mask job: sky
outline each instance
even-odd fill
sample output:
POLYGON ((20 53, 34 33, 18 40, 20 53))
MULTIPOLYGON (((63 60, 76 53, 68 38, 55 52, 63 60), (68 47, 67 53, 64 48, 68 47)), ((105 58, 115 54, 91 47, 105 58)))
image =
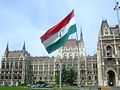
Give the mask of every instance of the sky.
MULTIPOLYGON (((75 19, 77 27, 78 38, 79 36, 80 38, 80 31, 82 28, 84 42, 85 44, 86 54, 89 55, 96 53, 98 35, 99 33, 102 20, 107 20, 109 25, 114 25, 118 24, 117 19, 116 11, 112 10, 115 6, 115 1, 113 0, 0 0, 0 57, 2 57, 4 53, 7 43, 9 43, 9 50, 12 51, 17 50, 21 50, 23 46, 24 41, 25 41, 27 50, 31 55, 32 56, 55 56, 58 52, 56 51, 50 54, 48 54, 40 40, 40 38, 46 31, 59 22, 65 17, 74 9, 75 19)), ((75 38, 75 35, 71 35, 70 38, 75 38)), ((117 1, 120 2, 120 0, 117 1)))

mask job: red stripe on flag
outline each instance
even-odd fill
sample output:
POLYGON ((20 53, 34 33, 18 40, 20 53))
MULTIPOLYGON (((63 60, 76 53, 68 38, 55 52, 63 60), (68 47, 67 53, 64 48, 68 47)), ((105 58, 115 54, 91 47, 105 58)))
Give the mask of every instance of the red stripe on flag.
POLYGON ((74 17, 74 10, 60 22, 47 31, 44 35, 40 37, 41 41, 42 42, 43 42, 52 36, 56 33, 62 29, 60 28, 62 28, 67 24, 68 24, 72 17, 74 17))

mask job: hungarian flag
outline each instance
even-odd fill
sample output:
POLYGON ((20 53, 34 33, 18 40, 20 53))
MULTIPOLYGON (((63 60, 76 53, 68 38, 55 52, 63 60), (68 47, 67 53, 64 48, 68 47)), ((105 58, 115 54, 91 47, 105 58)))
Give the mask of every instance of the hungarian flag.
POLYGON ((75 21, 74 15, 74 11, 73 11, 60 22, 47 31, 44 35, 40 37, 41 41, 45 47, 48 53, 50 53, 54 51, 65 44, 68 39, 69 35, 70 35, 76 32, 77 31, 75 21))

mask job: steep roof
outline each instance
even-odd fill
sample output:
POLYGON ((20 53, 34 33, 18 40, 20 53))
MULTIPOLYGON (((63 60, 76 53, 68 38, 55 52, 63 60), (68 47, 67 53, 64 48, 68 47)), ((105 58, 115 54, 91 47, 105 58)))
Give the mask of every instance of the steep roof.
POLYGON ((63 47, 70 48, 70 47, 75 48, 73 47, 77 46, 77 43, 75 39, 69 39, 64 45, 63 47))
POLYGON ((97 60, 97 54, 95 54, 91 56, 90 55, 86 56, 86 60, 95 60, 93 59, 97 60))
POLYGON ((24 54, 23 53, 22 51, 9 51, 8 56, 9 57, 19 57, 24 54))

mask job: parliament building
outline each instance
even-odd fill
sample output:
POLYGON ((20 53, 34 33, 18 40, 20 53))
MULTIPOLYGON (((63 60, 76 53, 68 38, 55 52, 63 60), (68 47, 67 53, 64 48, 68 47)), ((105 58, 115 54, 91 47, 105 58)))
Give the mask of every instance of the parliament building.
POLYGON ((80 38, 79 40, 71 39, 70 39, 60 48, 59 48, 57 56, 47 57, 49 56, 44 56, 34 57, 30 55, 31 54, 27 52, 26 47, 24 42, 22 49, 18 51, 10 51, 9 49, 9 45, 7 44, 5 51, 2 57, 0 71, 0 83, 3 84, 14 84, 19 85, 19 84, 36 82, 41 81, 46 82, 50 84, 55 84, 55 74, 57 70, 60 70, 60 64, 64 65, 67 69, 73 68, 78 73, 77 76, 77 81, 75 82, 85 85, 96 85, 105 86, 107 85, 120 86, 120 31, 117 25, 115 26, 109 26, 107 20, 103 20, 101 24, 100 33, 99 31, 97 46, 97 52, 93 55, 86 55, 86 52, 83 37, 82 31, 81 30, 80 38))

